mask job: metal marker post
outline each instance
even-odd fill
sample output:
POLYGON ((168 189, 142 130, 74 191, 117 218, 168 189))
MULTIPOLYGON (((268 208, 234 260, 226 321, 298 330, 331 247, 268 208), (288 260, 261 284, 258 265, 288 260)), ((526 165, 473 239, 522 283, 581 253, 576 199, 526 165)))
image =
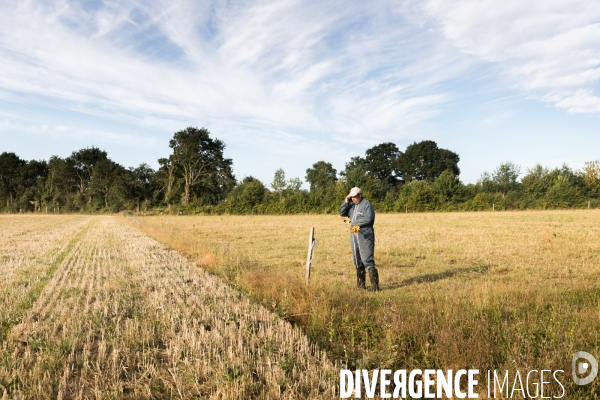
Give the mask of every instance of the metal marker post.
POLYGON ((306 264, 306 285, 310 284, 309 283, 310 271, 311 266, 312 256, 314 245, 314 227, 311 227, 310 231, 308 247, 307 261, 306 264))

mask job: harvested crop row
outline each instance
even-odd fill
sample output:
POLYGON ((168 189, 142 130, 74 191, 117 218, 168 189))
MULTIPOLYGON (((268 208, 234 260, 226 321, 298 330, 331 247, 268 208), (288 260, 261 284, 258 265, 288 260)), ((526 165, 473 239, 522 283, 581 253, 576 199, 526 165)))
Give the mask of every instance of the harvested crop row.
POLYGON ((28 398, 239 398, 256 397, 267 398, 330 397, 334 395, 335 371, 323 353, 311 345, 301 333, 263 308, 252 304, 240 294, 162 245, 111 217, 97 217, 97 221, 71 249, 34 305, 19 324, 13 328, 3 350, 11 356, 0 366, 0 382, 9 393, 21 393, 28 398))
POLYGON ((0 308, 0 342, 4 338, 8 330, 14 325, 19 322, 24 312, 31 307, 45 285, 49 282, 56 267, 62 262, 62 258, 68 253, 73 240, 90 222, 90 218, 74 217, 68 217, 61 219, 54 217, 39 217, 37 227, 34 218, 21 216, 10 218, 3 216, 0 220, 2 224, 0 246, 0 308))
POLYGON ((36 219, 29 217, 18 217, 9 218, 1 215, 0 220, 0 263, 2 270, 0 277, 0 286, 4 287, 10 284, 10 280, 14 274, 28 269, 34 264, 43 265, 52 264, 64 250, 68 244, 70 239, 88 223, 91 219, 74 216, 69 216, 62 219, 55 217, 38 217, 36 226, 36 219))
POLYGON ((277 397, 286 392, 292 397, 327 392, 333 394, 331 384, 333 370, 323 354, 309 344, 302 333, 263 308, 252 304, 247 299, 204 271, 191 265, 177 253, 173 251, 166 252, 157 242, 132 230, 122 231, 130 236, 123 243, 135 244, 137 251, 132 247, 126 253, 132 260, 131 264, 144 266, 146 274, 140 282, 141 288, 150 293, 149 302, 155 306, 162 320, 167 319, 165 335, 171 347, 167 353, 171 364, 185 365, 188 373, 173 377, 178 388, 189 387, 203 394, 213 393, 221 397, 236 397, 243 394, 277 397))

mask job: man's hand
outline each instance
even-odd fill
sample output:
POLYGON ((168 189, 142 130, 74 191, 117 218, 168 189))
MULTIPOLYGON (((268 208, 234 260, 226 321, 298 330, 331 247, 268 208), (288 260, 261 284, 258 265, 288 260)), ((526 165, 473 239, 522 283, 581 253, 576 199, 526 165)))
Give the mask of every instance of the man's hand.
POLYGON ((351 200, 351 196, 347 196, 345 199, 345 203, 348 204, 351 200))
POLYGON ((356 226, 350 226, 350 232, 355 235, 357 234, 360 229, 360 226, 354 225, 356 226))

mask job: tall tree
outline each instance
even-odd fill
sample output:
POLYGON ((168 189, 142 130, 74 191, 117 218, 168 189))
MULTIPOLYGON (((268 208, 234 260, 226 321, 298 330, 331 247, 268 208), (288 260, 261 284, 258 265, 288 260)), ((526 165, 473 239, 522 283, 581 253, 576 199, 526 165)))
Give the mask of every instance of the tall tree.
MULTIPOLYGON (((494 190, 501 193, 503 198, 510 190, 516 190, 518 186, 518 177, 520 174, 520 166, 517 165, 511 162, 505 162, 496 168, 489 178, 491 184, 486 184, 494 190)), ((482 182, 485 188, 487 179, 482 174, 482 182)))
POLYGON ((142 163, 136 168, 130 167, 129 170, 130 180, 129 184, 131 193, 136 203, 137 211, 140 212, 140 199, 143 199, 143 203, 147 205, 151 196, 151 186, 156 172, 146 163, 142 163))
POLYGON ((440 195, 443 201, 451 201, 458 192, 461 189, 462 185, 458 177, 453 174, 450 170, 446 170, 434 181, 434 187, 440 195))
POLYGON ((87 196, 87 202, 91 203, 93 199, 93 195, 90 189, 91 182, 93 177, 95 168, 98 163, 107 159, 107 153, 104 151, 96 147, 89 147, 72 153, 68 160, 73 165, 76 182, 75 184, 81 196, 87 196))
POLYGON ((261 181, 251 176, 245 178, 232 189, 227 199, 227 211, 233 213, 254 213, 254 208, 262 202, 265 196, 268 191, 261 181))
POLYGON ((398 168, 405 181, 420 180, 434 181, 444 170, 449 170, 457 177, 460 173, 458 166, 460 158, 457 154, 449 150, 438 148, 437 143, 429 140, 425 140, 418 143, 414 143, 408 146, 405 152, 398 157, 398 168))
POLYGON ((70 162, 55 155, 50 157, 48 164, 48 174, 44 186, 43 202, 46 207, 51 206, 57 207, 60 213, 60 206, 64 206, 67 204, 67 200, 74 187, 74 167, 70 162))
POLYGON ((95 165, 90 186, 94 192, 98 193, 103 199, 105 208, 109 208, 109 196, 111 192, 120 182, 125 170, 120 164, 113 162, 110 158, 102 159, 95 165))
POLYGON ((284 170, 280 168, 275 173, 273 181, 270 185, 274 192, 278 194, 280 199, 281 200, 283 196, 283 191, 286 189, 287 185, 286 177, 285 172, 284 170))
POLYGON ((345 168, 344 170, 340 172, 340 176, 347 177, 350 172, 359 169, 365 173, 367 172, 366 167, 366 160, 363 158, 359 156, 354 156, 356 157, 352 157, 350 161, 345 164, 345 168))
POLYGON ((27 162, 19 158, 15 153, 9 152, 4 152, 0 154, 0 193, 6 202, 7 208, 10 208, 17 196, 18 189, 21 184, 22 170, 25 166, 27 162))
POLYGON ((167 208, 170 208, 178 186, 178 182, 180 178, 179 171, 173 155, 169 156, 171 157, 157 159, 160 166, 155 176, 155 179, 159 188, 159 192, 161 192, 165 203, 167 204, 167 208))
POLYGON ((319 161, 311 166, 313 167, 306 170, 306 181, 309 183, 311 192, 319 192, 324 193, 329 191, 334 188, 337 180, 337 171, 333 168, 332 164, 324 161, 319 161))
POLYGON ((288 180, 286 188, 286 192, 293 194, 297 193, 301 190, 302 182, 300 178, 296 177, 288 180))
POLYGON ((222 190, 224 186, 214 187, 224 181, 231 181, 233 177, 231 170, 232 161, 223 157, 224 143, 217 139, 211 139, 209 131, 204 128, 199 129, 190 126, 186 129, 176 132, 171 140, 169 145, 173 150, 173 158, 183 177, 184 185, 184 194, 183 203, 188 204, 190 200, 190 196, 191 192, 194 187, 199 187, 204 191, 217 191, 222 190))
POLYGON ((374 146, 366 151, 365 162, 367 172, 375 179, 386 183, 390 185, 395 186, 401 181, 401 174, 398 168, 398 160, 403 154, 394 143, 387 142, 374 146))
POLYGON ((579 174, 586 188, 589 195, 596 197, 600 194, 600 160, 596 160, 592 161, 585 162, 583 167, 579 174))
POLYGON ((527 173, 523 178, 521 182, 523 193, 531 199, 538 199, 545 195, 548 190, 552 185, 558 174, 558 170, 551 171, 539 164, 537 164, 533 167, 527 169, 527 173))
POLYGON ((35 160, 31 160, 21 169, 21 184, 23 193, 22 200, 24 208, 29 208, 27 201, 34 206, 34 212, 35 212, 41 209, 44 190, 44 181, 46 180, 48 173, 48 165, 45 160, 39 161, 35 160))

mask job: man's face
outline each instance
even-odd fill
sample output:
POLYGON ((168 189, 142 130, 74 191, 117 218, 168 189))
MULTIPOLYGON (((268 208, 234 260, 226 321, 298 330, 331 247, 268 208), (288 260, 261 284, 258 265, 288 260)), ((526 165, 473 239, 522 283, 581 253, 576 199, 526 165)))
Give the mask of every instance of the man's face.
POLYGON ((356 204, 358 204, 362 199, 362 194, 359 193, 358 195, 354 196, 351 198, 353 203, 356 204))

